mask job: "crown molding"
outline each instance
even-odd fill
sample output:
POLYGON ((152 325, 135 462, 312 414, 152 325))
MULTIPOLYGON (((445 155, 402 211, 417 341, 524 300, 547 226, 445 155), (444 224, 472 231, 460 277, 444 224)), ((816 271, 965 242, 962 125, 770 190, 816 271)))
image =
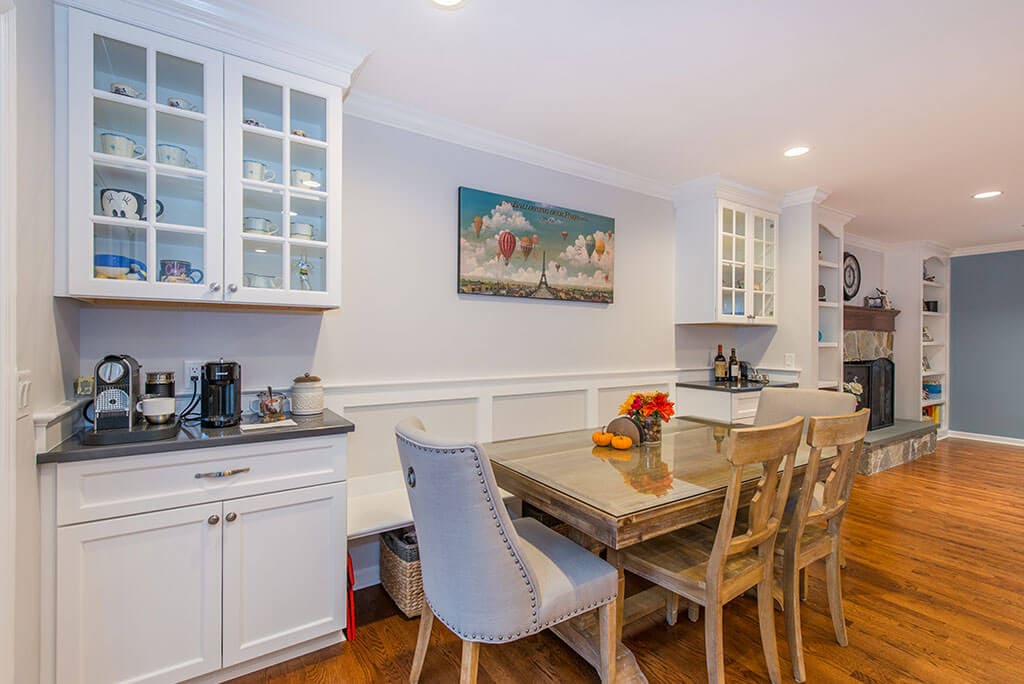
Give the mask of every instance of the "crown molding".
POLYGON ((282 30, 280 17, 253 7, 243 0, 92 0, 56 0, 56 4, 79 9, 128 23, 255 61, 283 67, 347 88, 352 76, 370 52, 360 46, 345 43, 322 31, 302 29, 295 26, 282 30))
POLYGON ((952 257, 976 255, 1012 251, 1024 250, 1024 241, 1016 241, 1014 242, 1009 242, 988 244, 956 248, 952 250, 952 257))
POLYGON ((682 203, 696 199, 702 199, 710 196, 720 199, 750 206, 773 213, 778 213, 782 205, 782 197, 774 193, 750 186, 745 185, 733 180, 724 177, 719 173, 689 180, 674 187, 673 197, 677 203, 682 203))
POLYGON ((820 204, 826 200, 831 193, 818 186, 813 186, 785 193, 782 200, 782 208, 788 208, 809 203, 820 204))
POLYGON ((650 196, 670 200, 672 196, 671 185, 657 180, 576 157, 410 107, 354 88, 346 97, 344 108, 345 114, 488 153, 650 196))
POLYGON ((844 244, 883 253, 894 245, 890 243, 886 243, 859 235, 851 233, 846 233, 844 237, 844 244))

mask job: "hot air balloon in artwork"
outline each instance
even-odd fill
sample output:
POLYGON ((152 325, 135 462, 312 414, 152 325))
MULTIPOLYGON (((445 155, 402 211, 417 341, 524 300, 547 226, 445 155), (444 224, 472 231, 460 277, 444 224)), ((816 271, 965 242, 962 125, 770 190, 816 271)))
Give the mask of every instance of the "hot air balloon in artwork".
POLYGON ((498 237, 498 248, 500 256, 504 259, 506 266, 508 265, 509 261, 516 249, 517 242, 515 237, 511 232, 506 230, 501 233, 498 237))
POLYGON ((563 240, 564 241, 566 240, 569 234, 568 231, 564 231, 564 230, 560 233, 563 240))
POLYGON ((585 247, 587 254, 589 260, 592 256, 594 252, 596 247, 595 240, 592 234, 585 238, 585 247))
POLYGON ((475 231, 476 237, 479 239, 483 224, 483 219, 479 216, 475 216, 473 219, 473 227, 475 231))
POLYGON ((524 260, 528 259, 531 252, 533 248, 533 241, 531 237, 527 236, 523 236, 520 240, 520 248, 523 255, 524 260))
POLYGON ((597 255, 599 260, 604 253, 606 248, 605 243, 602 239, 597 239, 595 243, 594 251, 597 255))

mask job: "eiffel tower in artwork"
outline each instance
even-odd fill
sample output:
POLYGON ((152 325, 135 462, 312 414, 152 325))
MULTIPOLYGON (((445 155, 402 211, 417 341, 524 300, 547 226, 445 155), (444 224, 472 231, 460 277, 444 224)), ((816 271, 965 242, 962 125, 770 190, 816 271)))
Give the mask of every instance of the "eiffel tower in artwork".
POLYGON ((554 293, 549 286, 546 275, 546 251, 542 253, 542 271, 538 286, 529 296, 535 298, 552 299, 556 298, 554 293))

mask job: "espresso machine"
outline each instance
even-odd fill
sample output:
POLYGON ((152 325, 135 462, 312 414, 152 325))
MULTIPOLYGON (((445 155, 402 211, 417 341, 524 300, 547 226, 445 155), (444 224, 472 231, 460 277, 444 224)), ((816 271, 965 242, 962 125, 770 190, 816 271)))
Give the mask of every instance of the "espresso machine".
POLYGON ((204 363, 201 376, 201 423, 203 427, 220 428, 235 426, 240 423, 242 410, 241 393, 241 374, 240 363, 227 361, 222 360, 204 363))
POLYGON ((150 380, 161 374, 162 396, 170 396, 173 403, 173 374, 170 374, 170 388, 166 387, 168 373, 156 374, 147 374, 146 395, 141 380, 141 366, 135 358, 126 354, 112 354, 104 357, 96 364, 94 375, 94 397, 91 403, 93 414, 91 420, 86 412, 84 418, 93 425, 81 433, 82 444, 93 446, 149 441, 172 438, 177 435, 180 425, 177 420, 157 421, 144 418, 141 408, 142 402, 150 396, 150 380))

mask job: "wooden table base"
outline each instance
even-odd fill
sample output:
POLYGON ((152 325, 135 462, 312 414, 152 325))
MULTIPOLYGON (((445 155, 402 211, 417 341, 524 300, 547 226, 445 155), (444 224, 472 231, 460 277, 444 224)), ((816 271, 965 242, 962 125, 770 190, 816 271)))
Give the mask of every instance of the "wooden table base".
MULTIPOLYGON (((596 669, 600 673, 599 631, 596 610, 551 627, 550 630, 596 669)), ((620 641, 617 646, 616 671, 615 684, 645 684, 649 681, 641 671, 633 653, 620 641)))

